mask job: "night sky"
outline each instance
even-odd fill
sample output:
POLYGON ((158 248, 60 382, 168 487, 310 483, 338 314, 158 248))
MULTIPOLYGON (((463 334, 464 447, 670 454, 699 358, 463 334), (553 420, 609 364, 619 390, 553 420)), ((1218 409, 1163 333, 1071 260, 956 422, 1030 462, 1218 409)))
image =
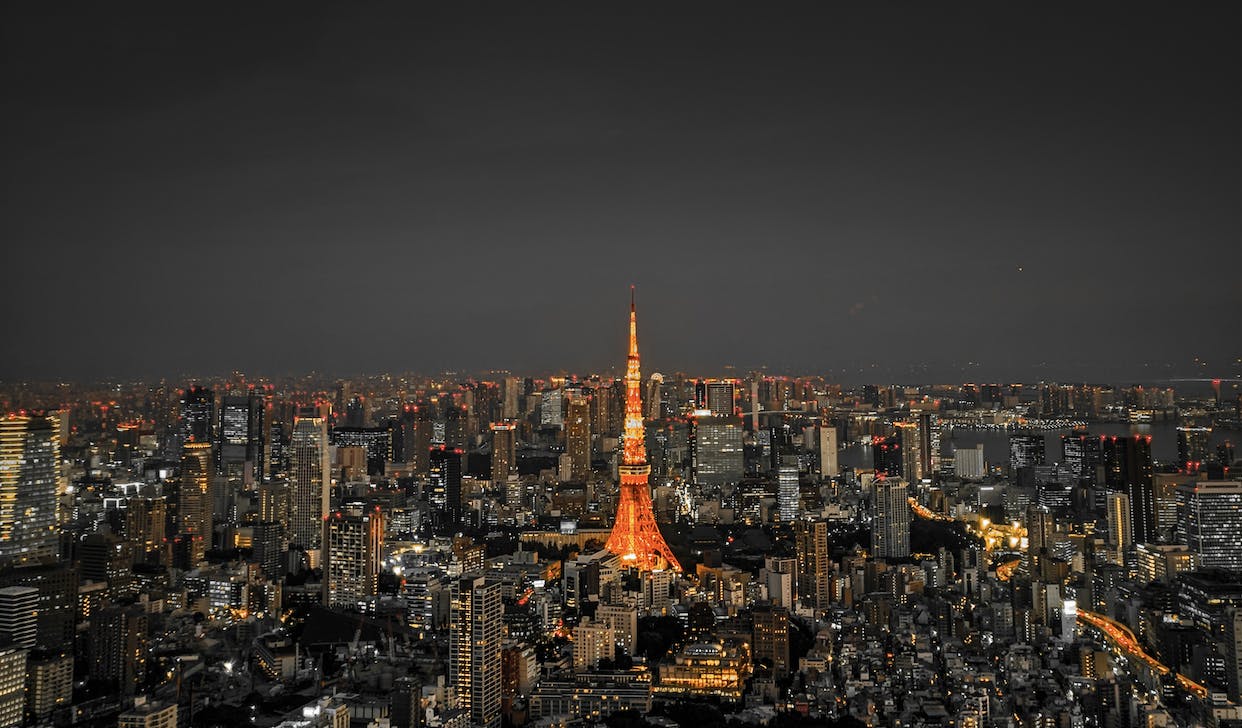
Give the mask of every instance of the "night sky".
POLYGON ((530 3, 246 7, 171 3, 140 13, 130 4, 5 3, 3 11, 2 270, 4 378, 182 375, 242 370, 255 374, 509 369, 528 373, 622 369, 628 285, 637 284, 644 371, 716 373, 765 365, 773 372, 826 373, 841 381, 1081 380, 1114 381, 1232 374, 1242 351, 1239 15, 1236 4, 956 3, 789 5, 530 3))

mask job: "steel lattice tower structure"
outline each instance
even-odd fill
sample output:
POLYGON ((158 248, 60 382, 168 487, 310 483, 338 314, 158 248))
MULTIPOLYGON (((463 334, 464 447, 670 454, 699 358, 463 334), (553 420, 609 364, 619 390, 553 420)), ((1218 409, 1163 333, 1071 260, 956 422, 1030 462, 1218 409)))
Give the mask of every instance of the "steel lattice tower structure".
POLYGON ((679 564, 659 531, 654 515, 649 486, 650 466, 647 461, 642 410, 640 361, 637 342, 634 290, 631 286, 631 305, 629 325, 629 351, 627 360, 625 413, 622 463, 619 467, 620 483, 620 494, 614 526, 606 545, 607 550, 620 556, 624 565, 636 567, 642 571, 661 570, 682 571, 679 564))

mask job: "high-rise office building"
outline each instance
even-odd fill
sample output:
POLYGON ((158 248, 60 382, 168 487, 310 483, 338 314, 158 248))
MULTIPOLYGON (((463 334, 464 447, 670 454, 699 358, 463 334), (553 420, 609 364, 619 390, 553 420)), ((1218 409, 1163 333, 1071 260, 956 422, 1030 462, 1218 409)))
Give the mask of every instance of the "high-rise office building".
POLYGON ((394 460, 394 453, 398 446, 396 441, 401 439, 396 425, 376 427, 334 427, 330 432, 329 443, 338 448, 360 448, 364 455, 365 460, 364 467, 366 475, 384 475, 386 464, 394 460))
POLYGON ((285 548, 285 531, 283 525, 276 521, 261 521, 252 524, 251 529, 252 534, 251 543, 251 561, 259 565, 262 572, 269 578, 276 579, 284 575, 285 569, 282 558, 285 548))
POLYGON ((37 654, 28 658, 26 669, 26 705, 29 719, 37 724, 47 725, 56 709, 71 705, 73 690, 73 674, 74 660, 72 654, 67 652, 37 654))
POLYGON ((364 601, 377 595, 380 563, 383 557, 383 541, 384 529, 382 513, 378 507, 366 508, 361 504, 350 504, 330 513, 324 523, 324 573, 323 584, 325 604, 331 608, 363 609, 364 601))
POLYGON ((460 524, 462 512, 462 454, 460 450, 441 446, 430 451, 429 492, 428 498, 437 526, 453 531, 460 524))
POLYGON ((1101 438, 1079 431, 1061 436, 1062 458, 1064 464, 1070 472, 1076 483, 1091 485, 1096 483, 1096 470, 1101 461, 1101 438))
POLYGON ((708 414, 704 410, 696 412, 692 421, 693 427, 692 459, 694 482, 701 485, 715 486, 736 483, 744 476, 744 450, 742 424, 737 416, 718 417, 708 414))
POLYGON ((587 619, 573 629, 573 668, 576 673, 594 669, 601 660, 611 660, 615 657, 616 633, 612 626, 601 621, 595 622, 587 619))
POLYGON ((518 377, 507 377, 502 381, 501 407, 502 419, 513 420, 519 417, 521 410, 521 402, 525 392, 523 379, 518 377))
POLYGON ((826 478, 836 477, 840 474, 839 461, 839 450, 838 435, 836 427, 832 422, 824 421, 819 424, 819 460, 821 477, 826 478))
POLYGON ((785 679, 791 672, 791 661, 789 639, 789 613, 786 606, 757 605, 752 611, 754 621, 753 636, 753 658, 754 662, 767 661, 772 665, 772 677, 777 680, 785 679))
POLYGON ((58 651, 71 648, 74 642, 76 633, 76 617, 78 605, 79 575, 77 570, 62 563, 41 563, 0 573, 0 587, 15 586, 28 586, 37 589, 39 594, 37 625, 38 647, 43 650, 58 651))
POLYGON ((922 452, 922 436, 919 421, 896 422, 897 434, 901 447, 901 471, 900 476, 910 483, 919 483, 924 476, 922 452))
POLYGON ((798 593, 802 599, 816 609, 827 609, 830 603, 829 580, 831 565, 829 554, 828 523, 822 520, 800 521, 795 532, 798 567, 798 593))
POLYGON ((1229 699, 1236 703, 1242 703, 1242 607, 1235 607, 1226 611, 1224 637, 1222 641, 1225 665, 1227 691, 1229 699))
POLYGON ((330 507, 331 483, 329 443, 326 420, 313 410, 303 411, 303 415, 295 417, 290 446, 289 543, 306 551, 312 567, 318 566, 322 542, 322 523, 330 507))
POLYGON ((182 392, 179 411, 178 435, 182 445, 189 442, 212 442, 215 400, 214 391, 197 385, 193 385, 182 392))
POLYGON ((564 426, 565 434, 566 452, 570 456, 571 480, 584 481, 589 478, 591 470, 591 455, 592 449, 591 440, 590 401, 584 396, 573 396, 569 398, 564 426))
POLYGON ((971 448, 959 448, 954 451, 954 471, 956 476, 963 480, 980 480, 986 475, 986 464, 984 456, 984 447, 981 443, 971 448))
POLYGON ((900 478, 882 477, 873 481, 874 495, 872 529, 872 554, 876 559, 903 558, 910 556, 910 506, 908 500, 908 486, 906 481, 900 478))
POLYGON ((1126 555, 1134 545, 1134 541, 1132 525, 1132 510, 1128 495, 1120 492, 1108 493, 1107 502, 1107 521, 1108 549, 1110 557, 1115 563, 1124 564, 1126 560, 1126 555))
POLYGON ((36 588, 25 586, 8 586, 0 589, 0 639, 5 635, 16 645, 24 649, 33 649, 37 644, 38 609, 39 593, 36 588))
POLYGON ((1183 470, 1198 470, 1203 464, 1214 456, 1210 448, 1210 442, 1212 431, 1211 427, 1179 426, 1177 430, 1178 467, 1183 470))
POLYGON ((503 487, 507 485, 509 477, 517 474, 516 452, 517 426, 515 422, 507 420, 502 422, 493 423, 491 427, 493 437, 492 442, 492 461, 491 480, 494 486, 503 487))
POLYGON ((918 425, 919 445, 919 459, 922 478, 930 478, 938 474, 941 468, 941 435, 942 427, 939 416, 935 412, 921 411, 917 413, 916 421, 918 425))
POLYGON ((430 416, 428 407, 424 405, 406 405, 401 416, 402 455, 417 476, 426 476, 429 468, 429 456, 432 445, 434 424, 430 416))
POLYGON ((213 505, 211 497, 212 462, 210 442, 191 441, 184 444, 180 467, 178 498, 179 533, 193 541, 193 563, 199 563, 211 542, 213 527, 213 505))
POLYGON ((727 380, 701 380, 695 383, 695 405, 697 409, 709 410, 712 416, 723 417, 732 417, 735 413, 735 385, 733 381, 727 380))
POLYGON ((24 725, 23 718, 25 707, 25 693, 28 650, 0 640, 0 728, 13 728, 24 725))
POLYGON ((798 468, 793 465, 783 465, 778 468, 777 475, 777 503, 779 519, 784 522, 791 522, 798 519, 800 510, 800 500, 798 468))
POLYGON ((1039 466, 1045 464, 1045 442, 1044 435, 1036 430, 1031 432, 1014 432, 1010 434, 1010 464, 1011 472, 1016 472, 1022 468, 1039 466))
POLYGON ((877 437, 872 439, 872 450, 873 464, 876 474, 901 479, 904 471, 904 461, 902 455, 902 446, 901 439, 895 436, 881 438, 877 437))
POLYGON ((148 628, 148 616, 143 605, 115 606, 106 607, 93 614, 90 620, 88 677, 110 683, 123 695, 132 695, 140 689, 145 680, 149 651, 148 628))
POLYGON ((501 723, 501 673, 500 668, 503 627, 502 585, 498 582, 490 583, 483 577, 464 577, 455 581, 451 592, 449 662, 449 678, 456 691, 460 708, 468 713, 471 725, 483 728, 496 728, 501 723))
POLYGON ((10 414, 0 418, 0 562, 29 563, 55 556, 57 549, 57 493, 60 477, 60 421, 57 415, 10 414))
POLYGON ((129 499, 125 514, 125 530, 126 540, 132 545, 136 563, 160 564, 165 562, 166 529, 168 517, 167 500, 163 495, 155 497, 135 497, 129 499))
POLYGON ((244 395, 225 395, 220 402, 215 454, 217 474, 244 483, 262 479, 265 469, 265 455, 268 433, 265 421, 265 402, 261 394, 252 393, 244 395))
POLYGON ((263 474, 265 478, 280 479, 287 477, 290 465, 289 460, 290 424, 281 419, 271 418, 268 428, 266 455, 267 472, 263 474))
POLYGON ((271 480, 261 484, 258 489, 258 514, 260 522, 271 522, 278 523, 282 529, 281 540, 287 540, 289 531, 290 503, 291 499, 290 486, 288 482, 283 480, 271 480))
POLYGON ((1242 572, 1242 481, 1209 481, 1205 480, 1181 484, 1177 487, 1178 503, 1177 539, 1197 555, 1200 569, 1224 569, 1242 572))
POLYGON ((559 428, 563 425, 564 418, 563 389, 556 388, 544 390, 540 393, 539 414, 539 426, 544 429, 559 428))
POLYGON ((470 434, 468 424, 469 418, 466 406, 462 405, 450 404, 446 409, 444 422, 445 428, 445 435, 444 444, 451 448, 464 450, 470 445, 470 434))
POLYGON ((1128 437, 1106 437, 1101 440, 1102 459, 1104 466, 1105 484, 1110 491, 1125 493, 1129 498, 1134 542, 1139 543, 1155 542, 1158 537, 1153 481, 1153 469, 1150 436, 1135 435, 1128 437))

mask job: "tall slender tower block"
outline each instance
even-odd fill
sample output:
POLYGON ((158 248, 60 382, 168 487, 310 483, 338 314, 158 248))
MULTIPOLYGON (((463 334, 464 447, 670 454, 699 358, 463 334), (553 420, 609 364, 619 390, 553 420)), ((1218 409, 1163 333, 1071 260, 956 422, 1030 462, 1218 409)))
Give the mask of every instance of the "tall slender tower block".
POLYGON ((650 469, 646 454, 641 395, 641 377, 636 328, 636 312, 632 286, 629 332, 629 349, 625 379, 626 393, 622 463, 619 467, 620 491, 615 523, 606 545, 607 550, 620 556, 624 565, 636 567, 643 571, 662 570, 682 571, 679 564, 659 531, 654 515, 648 480, 650 469))

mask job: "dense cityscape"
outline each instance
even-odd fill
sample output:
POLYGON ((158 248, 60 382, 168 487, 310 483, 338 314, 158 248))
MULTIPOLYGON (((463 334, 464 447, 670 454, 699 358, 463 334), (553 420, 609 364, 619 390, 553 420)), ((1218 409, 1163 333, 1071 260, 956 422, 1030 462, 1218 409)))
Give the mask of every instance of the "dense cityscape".
POLYGON ((0 431, 0 726, 278 727, 831 725, 1003 727, 1242 725, 1242 482, 1233 476, 1242 404, 1237 379, 1122 386, 1074 383, 841 386, 821 377, 751 373, 731 379, 642 372, 636 308, 631 301, 625 373, 526 377, 508 373, 252 379, 241 373, 189 382, 5 383, 0 431))
POLYGON ((114 3, 0 2, 0 638, 1 728, 1242 728, 1242 17, 1237 3, 717 2, 114 3))

